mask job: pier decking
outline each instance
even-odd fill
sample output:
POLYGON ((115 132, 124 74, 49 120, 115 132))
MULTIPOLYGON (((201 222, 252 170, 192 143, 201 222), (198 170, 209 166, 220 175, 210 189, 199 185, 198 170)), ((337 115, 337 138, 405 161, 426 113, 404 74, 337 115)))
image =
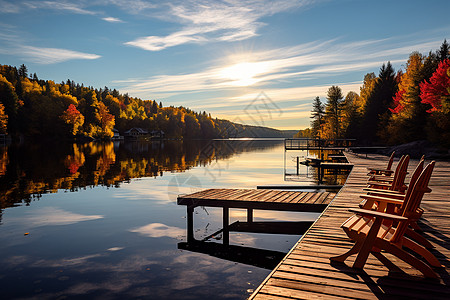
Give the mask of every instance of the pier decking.
POLYGON ((238 189, 209 189, 184 196, 179 196, 177 201, 178 205, 197 206, 223 207, 234 208, 260 209, 271 210, 301 211, 304 212, 322 212, 328 205, 334 197, 336 193, 326 192, 319 193, 313 192, 283 191, 276 190, 238 189))
MULTIPOLYGON (((420 222, 425 237, 436 247, 430 251, 440 260, 444 268, 435 270, 441 276, 439 280, 424 279, 421 273, 390 254, 377 255, 377 259, 371 254, 362 272, 350 267, 354 263, 355 256, 350 257, 345 264, 330 262, 329 257, 345 253, 353 244, 340 227, 345 220, 352 215, 347 209, 357 207, 367 178, 367 167, 384 167, 388 158, 372 155, 365 159, 347 153, 348 160, 354 167, 344 186, 321 216, 256 290, 249 299, 311 299, 315 298, 334 299, 450 299, 450 277, 448 273, 450 266, 450 199, 448 195, 450 188, 450 162, 438 162, 432 175, 430 185, 432 192, 424 196, 421 206, 425 211, 420 222)), ((410 175, 418 162, 412 160, 409 171, 410 175)))

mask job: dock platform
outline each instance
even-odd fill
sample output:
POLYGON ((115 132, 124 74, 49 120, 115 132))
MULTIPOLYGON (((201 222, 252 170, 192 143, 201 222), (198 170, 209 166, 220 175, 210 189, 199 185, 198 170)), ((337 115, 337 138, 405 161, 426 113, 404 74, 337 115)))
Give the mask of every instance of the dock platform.
POLYGON ((331 192, 310 192, 288 191, 272 190, 250 189, 209 189, 187 195, 179 196, 177 200, 177 205, 185 205, 191 207, 201 206, 239 208, 290 211, 313 212, 322 212, 329 204, 336 194, 331 192))
MULTIPOLYGON (((385 254, 375 257, 371 254, 363 270, 352 269, 355 256, 351 256, 345 263, 330 262, 329 258, 346 252, 353 244, 340 227, 345 220, 352 215, 347 209, 357 207, 360 201, 359 197, 367 179, 367 167, 384 167, 388 158, 377 155, 371 155, 366 159, 353 154, 346 154, 349 162, 354 164, 352 171, 343 187, 328 207, 285 257, 254 292, 250 299, 347 299, 450 299, 450 199, 448 195, 450 188, 450 162, 437 162, 429 185, 433 192, 424 196, 421 206, 425 211, 419 224, 424 231, 423 235, 436 247, 430 251, 439 259, 444 268, 434 270, 441 276, 439 280, 425 279, 420 272, 390 254, 385 254)), ((410 161, 409 175, 413 173, 413 168, 417 165, 417 161, 410 161)))

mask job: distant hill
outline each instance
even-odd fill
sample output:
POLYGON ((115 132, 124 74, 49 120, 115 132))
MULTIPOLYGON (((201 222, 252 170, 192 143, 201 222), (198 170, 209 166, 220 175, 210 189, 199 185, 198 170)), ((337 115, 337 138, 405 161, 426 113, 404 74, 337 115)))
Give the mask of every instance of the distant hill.
MULTIPOLYGON (((292 138, 299 130, 280 130, 272 128, 262 126, 258 126, 246 125, 236 123, 232 123, 225 127, 227 132, 224 136, 231 138, 235 137, 238 138, 244 137, 255 138, 292 138)), ((230 122, 225 120, 219 120, 224 122, 230 122)))

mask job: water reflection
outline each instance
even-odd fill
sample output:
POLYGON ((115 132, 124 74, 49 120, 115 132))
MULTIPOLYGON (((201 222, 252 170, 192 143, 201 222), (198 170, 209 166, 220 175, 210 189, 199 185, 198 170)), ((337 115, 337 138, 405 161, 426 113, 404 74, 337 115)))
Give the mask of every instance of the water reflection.
POLYGON ((35 199, 39 199, 44 193, 54 193, 61 189, 71 191, 97 186, 117 187, 133 178, 162 176, 164 172, 182 172, 196 166, 203 166, 212 164, 236 154, 244 152, 276 147, 279 144, 272 141, 156 141, 148 142, 113 143, 114 142, 98 143, 94 142, 83 144, 44 143, 40 144, 14 145, 0 148, 0 208, 12 207, 23 202, 28 204, 35 199))

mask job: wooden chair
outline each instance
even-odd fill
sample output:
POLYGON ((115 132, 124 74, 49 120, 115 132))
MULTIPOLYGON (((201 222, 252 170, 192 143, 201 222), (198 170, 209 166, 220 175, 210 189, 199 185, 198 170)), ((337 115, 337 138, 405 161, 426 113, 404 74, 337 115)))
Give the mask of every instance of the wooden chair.
MULTIPOLYGON (((370 188, 372 189, 363 189, 369 192, 368 194, 359 196, 364 199, 360 204, 360 208, 375 210, 388 213, 401 214, 402 206, 404 203, 405 196, 403 192, 399 191, 378 189, 370 188)), ((419 243, 429 249, 434 248, 434 246, 419 233, 421 230, 416 221, 410 222, 410 226, 406 231, 406 235, 419 243)), ((413 187, 423 170, 424 162, 424 157, 423 155, 412 175, 409 186, 413 187)), ((420 219, 424 210, 418 207, 417 212, 420 219)), ((427 188, 427 192, 431 192, 431 189, 427 188)))
MULTIPOLYGON (((389 197, 397 199, 403 201, 405 196, 404 183, 399 180, 394 183, 387 188, 389 189, 379 188, 364 188, 363 190, 367 192, 367 196, 366 194, 359 197, 366 199, 364 206, 360 205, 361 208, 371 209, 373 205, 370 205, 375 203, 375 199, 371 200, 369 196, 374 196, 389 197)), ((424 157, 422 157, 415 169, 410 179, 409 186, 413 187, 415 183, 423 170, 424 162, 424 157)))
POLYGON ((410 156, 406 155, 402 156, 397 166, 393 177, 379 176, 381 177, 374 177, 374 176, 369 179, 367 183, 369 188, 383 189, 388 190, 399 191, 403 193, 406 189, 406 185, 404 184, 406 176, 409 173, 407 172, 410 156))
POLYGON ((387 165, 386 168, 367 168, 369 171, 368 175, 382 175, 391 176, 394 172, 395 171, 391 170, 395 154, 395 151, 392 152, 387 165))
POLYGON ((434 255, 425 248, 405 236, 406 230, 411 222, 417 220, 418 216, 417 210, 419 206, 424 193, 428 191, 428 184, 435 164, 434 160, 422 171, 414 186, 409 188, 404 199, 401 210, 401 215, 392 214, 364 209, 349 209, 356 214, 351 217, 341 226, 346 233, 356 243, 347 253, 334 257, 329 260, 343 262, 351 255, 358 254, 353 266, 355 268, 363 268, 370 252, 376 252, 385 251, 392 254, 417 269, 426 277, 437 278, 437 274, 432 270, 430 266, 404 249, 407 248, 412 251, 421 256, 431 265, 437 267, 442 267, 434 255), (386 225, 385 220, 391 220, 390 225, 386 225))

